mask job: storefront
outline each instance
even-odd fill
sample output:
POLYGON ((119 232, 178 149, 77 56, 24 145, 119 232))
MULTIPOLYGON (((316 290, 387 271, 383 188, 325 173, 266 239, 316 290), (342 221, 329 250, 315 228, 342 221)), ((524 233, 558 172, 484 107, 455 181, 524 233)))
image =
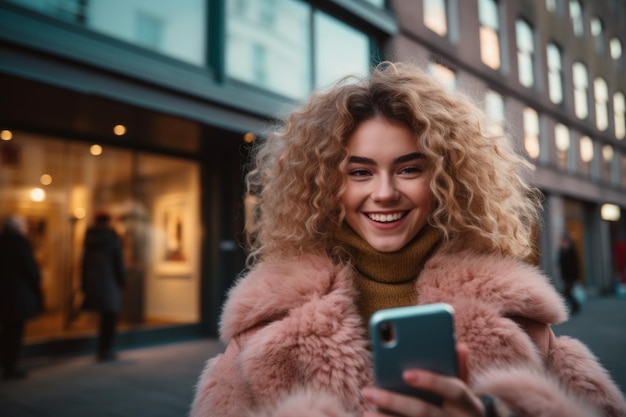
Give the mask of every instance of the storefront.
POLYGON ((12 102, 4 102, 0 139, 0 219, 16 213, 27 218, 29 235, 42 275, 45 313, 28 323, 26 333, 27 352, 44 352, 61 351, 84 350, 93 344, 97 327, 97 316, 82 310, 81 272, 84 235, 96 212, 104 210, 111 214, 114 228, 122 239, 128 280, 124 292, 124 303, 119 326, 121 345, 139 344, 144 341, 193 335, 215 335, 220 304, 229 285, 243 265, 244 253, 239 240, 244 224, 241 167, 247 156, 247 145, 240 134, 118 102, 13 77, 2 76, 12 102))

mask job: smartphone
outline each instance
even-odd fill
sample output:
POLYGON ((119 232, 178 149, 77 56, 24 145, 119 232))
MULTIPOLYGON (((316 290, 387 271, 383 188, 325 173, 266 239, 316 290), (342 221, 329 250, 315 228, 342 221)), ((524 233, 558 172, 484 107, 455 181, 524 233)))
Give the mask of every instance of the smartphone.
POLYGON ((443 403, 441 397, 435 394, 410 387, 402 379, 403 370, 413 368, 419 368, 449 376, 458 376, 456 348, 456 339, 454 329, 454 311, 451 305, 443 303, 421 305, 380 310, 374 313, 369 322, 369 329, 373 352, 375 385, 381 388, 407 395, 415 396, 439 406, 443 403))

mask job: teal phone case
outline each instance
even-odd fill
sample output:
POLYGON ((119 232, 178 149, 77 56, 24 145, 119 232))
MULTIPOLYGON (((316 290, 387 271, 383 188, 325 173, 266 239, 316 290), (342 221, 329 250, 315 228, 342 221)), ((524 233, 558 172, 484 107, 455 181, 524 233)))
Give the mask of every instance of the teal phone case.
POLYGON ((450 376, 458 376, 457 358, 455 345, 456 341, 454 329, 454 310, 450 305, 443 303, 431 304, 380 310, 373 314, 369 323, 369 331, 373 349, 375 385, 385 389, 408 395, 417 396, 436 405, 441 405, 441 398, 437 395, 410 387, 402 379, 403 371, 410 368, 419 368, 450 376))

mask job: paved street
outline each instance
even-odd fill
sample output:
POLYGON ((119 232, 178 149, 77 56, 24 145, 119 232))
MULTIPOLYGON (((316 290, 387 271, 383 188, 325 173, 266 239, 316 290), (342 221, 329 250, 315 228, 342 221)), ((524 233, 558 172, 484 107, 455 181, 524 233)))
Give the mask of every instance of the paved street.
MULTIPOLYGON (((83 356, 61 359, 37 358, 29 359, 24 363, 30 372, 29 379, 11 382, 0 381, 0 417, 135 417, 139 416, 162 417, 186 417, 193 394, 193 387, 206 359, 221 351, 222 347, 214 340, 195 340, 190 341, 122 351, 119 362, 94 363, 92 356, 83 356)), ((591 298, 583 307, 581 314, 555 328, 556 334, 567 334, 579 338, 589 345, 622 389, 626 393, 626 362, 623 357, 626 350, 626 298, 591 298)))

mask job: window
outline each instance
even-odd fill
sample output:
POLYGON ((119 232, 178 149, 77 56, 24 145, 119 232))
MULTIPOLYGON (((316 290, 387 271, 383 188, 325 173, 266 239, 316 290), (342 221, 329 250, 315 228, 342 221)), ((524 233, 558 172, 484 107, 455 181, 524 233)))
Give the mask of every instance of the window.
POLYGON ((569 7, 570 15, 572 26, 573 31, 576 36, 581 37, 584 35, 584 28, 582 8, 581 4, 579 0, 570 0, 569 7))
POLYGON ((563 82, 561 50, 555 43, 549 43, 547 46, 547 56, 549 95, 551 101, 556 104, 560 104, 563 100, 563 82))
POLYGON ((454 71, 443 65, 435 63, 431 63, 429 67, 430 73, 436 79, 444 85, 447 89, 452 90, 456 90, 456 75, 454 71))
POLYGON ((37 1, 11 0, 13 2, 25 7, 33 8, 39 12, 84 26, 88 29, 113 37, 198 66, 206 65, 207 36, 206 7, 206 0, 188 0, 184 1, 170 0, 151 1, 147 0, 121 0, 93 1, 67 0, 62 2, 57 0, 41 0, 37 1))
POLYGON ((303 2, 295 0, 226 0, 226 75, 231 79, 251 84, 280 95, 297 100, 306 97, 313 88, 327 86, 342 76, 356 73, 363 76, 370 71, 370 40, 369 36, 318 10, 303 2))
POLYGON ((446 0, 423 0, 423 11, 424 25, 437 34, 442 37, 447 35, 448 31, 446 0))
POLYGON ((623 140, 626 136, 626 102, 624 94, 620 92, 618 92, 613 95, 614 127, 615 131, 615 137, 619 140, 623 140))
POLYGON ((494 0, 479 0, 478 7, 480 25, 479 34, 481 55, 481 59, 484 64, 493 69, 499 69, 501 65, 499 37, 498 3, 494 0))
POLYGON ((504 126, 505 120, 503 96, 492 90, 488 90, 485 95, 485 112, 489 119, 489 124, 487 127, 487 131, 491 134, 500 136, 504 134, 504 126))
POLYGON ((618 37, 613 37, 610 41, 610 53, 611 57, 613 60, 617 60, 621 58, 622 54, 622 44, 618 37))
POLYGON ((516 25, 517 48, 518 68, 518 78, 521 84, 526 87, 532 87, 534 83, 534 73, 533 69, 534 63, 533 59, 534 50, 533 31, 529 24, 523 20, 517 20, 516 25))
POLYGON ((555 127, 554 131, 555 139, 555 144, 557 152, 557 156, 558 164, 559 168, 565 170, 568 168, 568 158, 570 146, 570 134, 569 130, 564 124, 558 123, 555 127))
POLYGON ((577 62, 573 64, 574 101, 574 108, 576 117, 580 119, 585 119, 588 115, 588 86, 589 88, 587 70, 584 64, 577 62))
POLYGON ((325 87, 347 74, 367 75, 370 61, 369 38, 364 34, 322 12, 315 12, 315 87, 325 87))
POLYGON ((614 150, 611 145, 606 144, 602 148, 602 178, 607 181, 613 181, 613 174, 612 176, 613 170, 614 150))
POLYGON ((557 4, 556 0, 546 0, 546 10, 548 10, 550 12, 555 12, 557 9, 557 4))
POLYGON ((311 63, 309 55, 311 39, 310 28, 310 7, 303 3, 291 0, 277 0, 278 7, 271 9, 262 7, 263 3, 249 0, 228 0, 226 4, 226 30, 227 34, 225 72, 231 78, 264 88, 287 97, 297 99, 307 95, 311 88, 311 63), (274 13, 275 17, 269 18, 267 13, 274 13), (274 22, 271 27, 266 26, 268 21, 274 22))
POLYGON ((603 131, 608 128, 608 91, 606 82, 601 78, 599 77, 594 80, 594 88, 595 110, 596 126, 599 130, 603 131))
POLYGON ((538 159, 540 155, 539 126, 539 121, 537 112, 533 108, 526 107, 523 112, 524 143, 524 148, 529 157, 533 159, 538 159))
POLYGON ((603 30, 603 23, 598 17, 594 17, 590 22, 590 28, 591 34, 595 41, 595 48, 598 53, 604 53, 605 49, 604 35, 603 30))
POLYGON ((592 140, 587 136, 580 137, 579 146, 580 161, 582 162, 581 169, 582 173, 587 176, 591 176, 592 170, 592 165, 594 157, 594 144, 592 140))

